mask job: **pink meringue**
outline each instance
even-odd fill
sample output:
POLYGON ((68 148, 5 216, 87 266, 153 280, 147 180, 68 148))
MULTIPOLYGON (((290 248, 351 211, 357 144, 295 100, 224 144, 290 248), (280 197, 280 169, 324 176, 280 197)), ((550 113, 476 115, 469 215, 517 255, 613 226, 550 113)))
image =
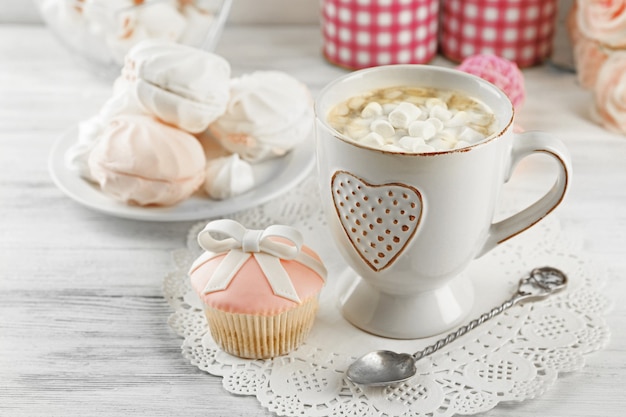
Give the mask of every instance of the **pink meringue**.
POLYGON ((92 178, 98 183, 104 193, 122 202, 144 206, 149 205, 173 205, 188 197, 204 183, 206 158, 202 147, 195 137, 183 131, 161 123, 149 116, 121 115, 111 119, 104 129, 98 142, 89 155, 88 162, 92 178))

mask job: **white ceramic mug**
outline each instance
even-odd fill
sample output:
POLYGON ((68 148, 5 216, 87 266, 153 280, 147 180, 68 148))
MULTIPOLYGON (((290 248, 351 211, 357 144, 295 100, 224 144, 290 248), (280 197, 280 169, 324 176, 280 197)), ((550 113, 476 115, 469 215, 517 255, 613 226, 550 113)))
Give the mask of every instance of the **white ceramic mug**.
POLYGON ((451 69, 420 65, 391 65, 356 71, 336 80, 324 88, 315 103, 317 152, 322 201, 331 232, 341 254, 354 272, 354 281, 340 297, 343 316, 361 329, 381 336, 404 339, 425 337, 440 333, 459 324, 470 310, 474 300, 472 283, 463 273, 471 261, 535 224, 560 204, 569 185, 571 174, 569 154, 561 141, 543 132, 513 133, 513 106, 505 94, 495 86, 475 76, 451 69), (494 111, 497 122, 496 133, 479 143, 466 148, 427 154, 397 153, 365 147, 345 137, 328 124, 327 115, 332 106, 368 91, 391 86, 424 86, 458 91, 482 101, 494 111), (535 153, 550 155, 556 163, 559 172, 551 189, 532 205, 505 219, 494 223, 494 213, 502 185, 507 182, 514 168, 521 159, 535 153))

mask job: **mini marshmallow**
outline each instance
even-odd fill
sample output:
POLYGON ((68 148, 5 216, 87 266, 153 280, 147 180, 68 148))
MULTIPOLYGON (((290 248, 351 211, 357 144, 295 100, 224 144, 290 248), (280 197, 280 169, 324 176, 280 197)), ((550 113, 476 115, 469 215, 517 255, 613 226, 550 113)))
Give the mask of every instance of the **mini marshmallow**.
POLYGON ((446 127, 437 133, 436 137, 440 138, 449 142, 456 142, 460 133, 462 128, 460 127, 446 127))
POLYGON ((452 127, 465 126, 468 124, 469 120, 469 115, 464 111, 460 111, 458 112, 452 116, 452 118, 446 121, 445 124, 448 127, 452 127))
POLYGON ((447 109, 447 105, 444 101, 439 98, 428 98, 425 102, 426 108, 431 109, 436 106, 440 106, 445 108, 446 109, 447 109))
POLYGON ((351 138, 355 140, 359 140, 369 133, 370 133, 370 130, 368 126, 364 126, 356 123, 352 123, 347 126, 346 127, 346 134, 351 138))
POLYGON ((342 116, 346 116, 349 114, 350 110, 350 108, 344 103, 342 103, 338 105, 335 110, 337 115, 342 116))
POLYGON ((444 140, 441 138, 435 138, 429 141, 428 140, 428 145, 438 150, 447 150, 452 149, 452 148, 454 144, 451 142, 444 140))
POLYGON ((413 152, 418 153, 429 153, 436 152, 436 150, 434 147, 427 144, 423 145, 416 146, 413 150, 413 152))
POLYGON ((383 113, 383 114, 387 115, 391 113, 396 108, 396 104, 392 103, 386 103, 382 105, 383 113))
POLYGON ((463 148, 470 146, 471 146, 471 144, 465 141, 461 140, 454 145, 454 149, 458 149, 463 148))
POLYGON ((476 125, 485 127, 486 126, 490 125, 493 121, 493 115, 487 115, 483 114, 473 111, 467 111, 466 114, 468 118, 470 123, 476 125))
POLYGON ((381 147, 385 145, 385 141, 383 137, 379 134, 375 132, 370 132, 358 142, 362 143, 364 145, 377 147, 381 147))
POLYGON ((420 108, 415 105, 411 103, 406 102, 402 102, 389 114, 388 119, 392 126, 396 128, 400 128, 405 129, 408 127, 409 123, 415 120, 420 116, 421 112, 420 108))
POLYGON ((430 116, 427 120, 426 118, 426 122, 432 124, 438 133, 440 131, 444 128, 444 123, 439 119, 431 117, 430 116))
POLYGON ((447 106, 435 105, 430 110, 430 116, 434 118, 436 118, 444 122, 450 120, 452 116, 452 114, 447 108, 447 106))
POLYGON ((374 132, 380 135, 385 138, 390 138, 395 134, 395 130, 391 123, 385 120, 378 119, 373 121, 370 125, 370 129, 374 132))
POLYGON ((406 152, 406 149, 396 145, 392 144, 386 144, 384 145, 383 145, 382 149, 386 151, 398 153, 396 152, 406 152))
POLYGON ((415 151, 415 149, 425 145, 425 143, 424 139, 420 137, 404 136, 398 142, 400 146, 407 150, 411 151, 415 151))
POLYGON ((355 110, 361 108, 365 102, 365 98, 358 96, 360 97, 355 97, 349 100, 348 102, 348 106, 351 110, 355 110))
POLYGON ((386 92, 385 91, 384 97, 387 99, 395 99, 403 95, 403 91, 401 90, 390 90, 386 92))
POLYGON ((486 137, 485 136, 479 132, 469 127, 465 127, 458 136, 458 140, 460 141, 464 141, 468 142, 472 144, 482 140, 486 137))
POLYGON ((383 114, 383 109, 381 105, 377 102, 369 102, 362 111, 361 113, 361 117, 367 119, 373 118, 379 116, 383 114))
POLYGON ((436 129, 434 125, 425 121, 419 121, 419 120, 411 123, 408 128, 408 132, 410 136, 422 138, 426 140, 433 138, 437 133, 436 129))

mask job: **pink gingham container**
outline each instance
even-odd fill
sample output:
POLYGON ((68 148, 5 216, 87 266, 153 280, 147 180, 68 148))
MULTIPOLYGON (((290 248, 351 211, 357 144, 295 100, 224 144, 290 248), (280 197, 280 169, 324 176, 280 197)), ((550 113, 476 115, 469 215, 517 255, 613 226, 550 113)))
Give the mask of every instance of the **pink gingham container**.
POLYGON ((465 58, 477 54, 489 54, 496 55, 514 62, 521 67, 527 67, 541 63, 551 55, 557 12, 557 0, 444 0, 442 14, 441 52, 448 58, 455 61, 461 61, 465 58))
POLYGON ((437 51, 439 0, 323 0, 321 13, 323 38, 323 54, 333 64, 352 69, 358 69, 381 65, 407 63, 427 63, 433 58, 437 51))

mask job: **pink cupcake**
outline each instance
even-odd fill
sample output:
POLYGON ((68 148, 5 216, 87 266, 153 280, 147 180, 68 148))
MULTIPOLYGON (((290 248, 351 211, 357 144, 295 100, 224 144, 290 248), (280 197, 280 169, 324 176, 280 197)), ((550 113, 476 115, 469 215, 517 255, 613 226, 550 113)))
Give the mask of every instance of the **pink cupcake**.
POLYGON ((311 249, 302 245, 302 235, 290 226, 275 225, 262 230, 249 230, 233 220, 223 219, 210 222, 198 236, 198 243, 206 250, 193 264, 190 270, 191 285, 202 300, 211 334, 216 343, 227 353, 244 358, 269 358, 285 354, 299 346, 307 336, 313 324, 318 307, 318 296, 324 284, 326 271, 318 255, 311 249), (226 236, 223 240, 215 236, 226 236))

